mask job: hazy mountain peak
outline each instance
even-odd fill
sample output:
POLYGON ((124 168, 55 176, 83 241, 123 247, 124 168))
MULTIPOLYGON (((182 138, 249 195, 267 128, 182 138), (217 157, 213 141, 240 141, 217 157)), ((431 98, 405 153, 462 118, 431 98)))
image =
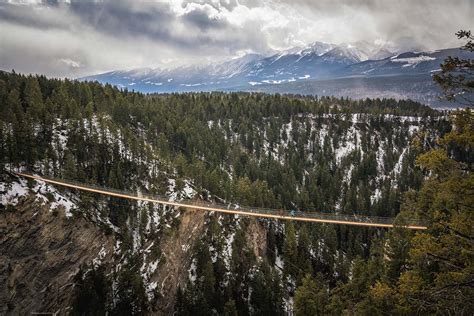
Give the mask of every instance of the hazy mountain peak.
POLYGON ((355 47, 349 44, 344 44, 346 45, 341 45, 334 48, 329 51, 323 55, 324 59, 341 63, 348 64, 356 63, 361 61, 368 60, 367 55, 355 47))
POLYGON ((324 79, 352 77, 396 76, 412 74, 427 74, 429 79, 431 72, 439 69, 439 62, 448 56, 457 56, 463 52, 458 49, 451 49, 432 52, 406 52, 402 53, 390 49, 386 44, 362 42, 341 44, 337 45, 323 42, 314 42, 301 49, 296 49, 285 50, 268 57, 259 54, 251 53, 222 62, 208 62, 166 69, 157 69, 145 68, 111 72, 83 78, 87 80, 94 80, 144 92, 172 92, 195 91, 232 90, 247 90, 256 86, 262 88, 269 85, 277 85, 282 92, 286 91, 285 84, 302 82, 315 79, 324 79))
POLYGON ((317 41, 310 44, 301 50, 299 52, 300 55, 313 54, 317 54, 315 55, 320 56, 326 53, 332 49, 337 46, 334 44, 327 43, 323 42, 317 41))

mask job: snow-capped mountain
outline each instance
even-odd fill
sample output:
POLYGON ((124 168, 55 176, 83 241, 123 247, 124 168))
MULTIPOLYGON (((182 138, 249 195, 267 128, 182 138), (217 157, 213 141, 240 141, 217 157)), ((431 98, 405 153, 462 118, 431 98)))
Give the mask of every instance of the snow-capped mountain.
POLYGON ((303 49, 297 52, 298 54, 303 56, 313 54, 320 56, 328 52, 338 46, 336 45, 317 41, 309 45, 303 49))
POLYGON ((358 41, 350 45, 351 47, 356 48, 364 55, 364 60, 376 60, 385 58, 390 57, 394 55, 401 50, 396 47, 386 43, 371 43, 367 41, 358 41))
POLYGON ((287 92, 284 84, 319 79, 329 79, 353 77, 391 76, 418 74, 430 74, 439 69, 439 66, 447 56, 458 56, 470 53, 456 49, 447 49, 430 52, 414 52, 394 53, 396 49, 387 45, 364 42, 338 45, 320 42, 315 42, 305 47, 285 50, 269 56, 265 56, 257 54, 249 54, 220 63, 185 66, 169 69, 140 69, 124 71, 117 71, 81 78, 85 80, 96 80, 103 83, 109 83, 124 88, 145 92, 172 92, 195 91, 228 90, 247 90, 270 85, 279 85, 282 92, 287 92))
POLYGON ((355 47, 351 45, 347 45, 345 46, 338 46, 321 56, 323 61, 327 63, 334 63, 338 64, 349 65, 363 61, 368 59, 367 55, 355 47))

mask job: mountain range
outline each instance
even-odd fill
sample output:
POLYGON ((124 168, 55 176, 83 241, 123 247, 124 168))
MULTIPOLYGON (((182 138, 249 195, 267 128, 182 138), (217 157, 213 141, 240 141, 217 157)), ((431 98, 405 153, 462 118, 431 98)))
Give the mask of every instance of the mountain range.
POLYGON ((302 48, 295 48, 279 52, 270 56, 250 54, 223 62, 179 67, 167 69, 159 68, 148 68, 114 71, 81 78, 85 80, 94 80, 115 85, 121 88, 149 93, 204 91, 220 90, 225 91, 253 91, 310 94, 325 94, 326 89, 317 89, 326 84, 327 79, 331 81, 345 79, 342 83, 345 93, 332 92, 337 96, 358 97, 359 93, 350 86, 355 82, 364 84, 364 97, 383 97, 410 98, 427 103, 436 103, 438 92, 432 83, 431 74, 440 69, 440 65, 447 56, 467 57, 468 52, 455 48, 421 52, 399 52, 394 48, 362 42, 338 45, 320 42, 316 42, 302 48), (375 77, 383 77, 382 81, 397 78, 411 76, 400 82, 416 80, 415 86, 424 85, 435 97, 428 100, 416 91, 409 91, 405 88, 389 85, 401 91, 381 90, 373 85, 381 82, 367 79, 375 77), (373 91, 377 91, 375 96, 373 91))

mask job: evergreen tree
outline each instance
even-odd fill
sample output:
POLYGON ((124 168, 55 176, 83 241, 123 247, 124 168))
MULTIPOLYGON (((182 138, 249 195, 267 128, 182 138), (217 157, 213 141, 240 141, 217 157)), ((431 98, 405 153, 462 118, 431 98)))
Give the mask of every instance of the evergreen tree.
POLYGON ((329 297, 327 288, 322 285, 322 279, 317 280, 313 279, 309 274, 303 278, 302 285, 298 287, 295 294, 294 303, 294 310, 295 316, 304 315, 327 315, 328 311, 327 308, 329 301, 329 297))
POLYGON ((65 155, 64 160, 65 160, 64 165, 63 178, 66 179, 72 180, 76 179, 77 175, 77 172, 76 163, 72 154, 68 151, 65 155))
POLYGON ((26 81, 24 90, 25 100, 25 104, 27 111, 28 115, 34 120, 41 119, 44 113, 44 105, 43 101, 42 94, 37 78, 32 76, 29 76, 26 81))
POLYGON ((280 280, 277 273, 272 273, 270 266, 266 262, 262 262, 253 277, 251 286, 252 288, 250 303, 252 306, 252 314, 257 315, 282 315, 283 311, 282 296, 282 292, 280 286, 280 280))
POLYGON ((301 280, 304 276, 313 272, 311 260, 311 255, 310 251, 311 247, 309 233, 306 225, 302 225, 299 232, 297 249, 298 255, 298 259, 297 260, 299 269, 298 270, 298 280, 301 280))
POLYGON ((474 273, 474 245, 472 241, 474 233, 472 205, 474 205, 474 195, 472 191, 474 185, 473 166, 474 160, 472 154, 474 150, 474 114, 468 109, 453 114, 454 124, 454 129, 440 140, 439 146, 418 157, 417 161, 420 166, 430 173, 430 177, 424 184, 416 198, 416 205, 421 214, 430 224, 430 230, 417 234, 413 239, 409 255, 410 269, 402 273, 399 280, 399 288, 401 299, 401 304, 406 312, 422 311, 426 313, 461 314, 472 314, 474 310, 474 304, 470 298, 474 297, 473 277, 474 273))
MULTIPOLYGON (((441 66, 441 72, 437 73, 433 76, 434 81, 442 88, 445 98, 449 101, 454 101, 464 105, 470 106, 474 103, 474 99, 472 97, 474 86, 474 60, 448 56, 448 57, 441 66)), ((460 39, 468 40, 462 48, 463 49, 469 52, 474 52, 474 37, 470 31, 462 30, 455 34, 460 39)))
POLYGON ((192 314, 189 310, 189 303, 186 298, 185 294, 180 286, 178 286, 176 298, 176 301, 174 307, 175 315, 180 316, 188 316, 192 314))
POLYGON ((230 300, 226 302, 224 306, 224 316, 237 316, 238 314, 238 313, 235 302, 234 300, 230 300))
POLYGON ((146 295, 142 277, 140 276, 139 271, 140 263, 138 258, 133 255, 127 265, 122 268, 118 276, 117 285, 114 295, 114 309, 110 312, 114 315, 146 315, 148 311, 148 299, 146 295))
POLYGON ((411 243, 411 239, 413 235, 412 231, 403 227, 396 227, 388 232, 386 248, 386 254, 387 258, 386 263, 387 276, 391 281, 396 281, 402 272, 407 268, 408 262, 408 252, 410 248, 411 243))
POLYGON ((291 221, 285 224, 285 238, 283 247, 284 263, 285 261, 284 268, 284 276, 292 278, 294 281, 298 274, 298 253, 296 235, 294 225, 291 221))
POLYGON ((107 315, 111 298, 110 295, 111 288, 110 283, 105 275, 105 269, 102 265, 96 268, 91 266, 86 273, 83 267, 79 270, 74 279, 74 299, 72 305, 72 315, 107 315))

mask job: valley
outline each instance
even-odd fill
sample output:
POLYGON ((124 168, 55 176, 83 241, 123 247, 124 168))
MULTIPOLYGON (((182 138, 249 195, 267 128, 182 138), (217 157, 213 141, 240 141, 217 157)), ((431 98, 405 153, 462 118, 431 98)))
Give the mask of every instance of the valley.
MULTIPOLYGON (((426 175, 415 163, 416 155, 452 129, 445 113, 411 101, 397 101, 393 99, 354 101, 339 98, 268 95, 257 93, 202 93, 159 95, 144 95, 94 83, 1 73, 1 81, 9 87, 2 96, 1 165, 3 169, 72 180, 124 191, 137 192, 138 197, 148 194, 166 196, 171 202, 195 198, 212 203, 281 209, 310 215, 312 211, 359 217, 370 216, 395 217, 402 227, 407 219, 420 216, 403 196, 420 188, 426 175)), ((396 227, 392 232, 384 228, 356 227, 249 218, 239 215, 197 212, 178 207, 97 195, 24 179, 4 172, 0 186, 4 236, 0 243, 3 256, 1 301, 2 313, 12 313, 88 311, 91 306, 101 311, 162 314, 185 314, 200 310, 224 312, 228 307, 246 314, 267 307, 274 313, 291 313, 307 274, 318 270, 334 300, 340 294, 352 303, 345 289, 363 280, 353 274, 365 264, 360 257, 379 267, 373 278, 383 269, 395 279, 401 266, 390 266, 398 260, 399 250, 388 245, 412 238, 413 234, 396 227), (22 247, 36 250, 25 255, 22 247)), ((328 305, 327 309, 359 310, 363 305, 328 305)), ((364 279, 366 292, 370 290, 369 279, 364 279)))
POLYGON ((345 316, 474 315, 474 36, 473 29, 474 0, 414 0, 317 0, 162 0, 156 1, 0 0, 0 316, 34 315, 109 316, 345 316))

